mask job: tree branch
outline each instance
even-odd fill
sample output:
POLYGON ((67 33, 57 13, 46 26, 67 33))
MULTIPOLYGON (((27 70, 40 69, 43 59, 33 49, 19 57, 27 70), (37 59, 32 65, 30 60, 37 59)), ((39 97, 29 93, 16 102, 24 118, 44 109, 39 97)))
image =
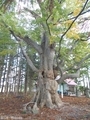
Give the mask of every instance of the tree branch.
MULTIPOLYGON (((69 20, 75 19, 77 16, 73 16, 75 17, 68 18, 67 20, 63 21, 62 20, 57 22, 61 23, 69 20)), ((80 16, 89 12, 90 12, 90 9, 87 9, 89 10, 83 12, 78 16, 80 16)), ((74 14, 73 13, 73 12, 69 14, 68 15, 74 14)))
POLYGON ((42 0, 37 0, 37 1, 40 8, 41 4, 42 0))
POLYGON ((60 73, 60 76, 64 75, 63 74, 63 69, 61 65, 63 61, 61 60, 59 63, 58 58, 56 55, 56 57, 57 67, 60 73))
MULTIPOLYGON (((23 49, 20 43, 19 43, 23 54, 26 59, 28 63, 28 64, 34 72, 38 72, 38 70, 34 65, 30 58, 29 58, 27 54, 23 49)), ((14 36, 17 41, 21 41, 21 39, 16 36, 12 30, 10 30, 11 34, 14 36)))
POLYGON ((9 30, 12 35, 14 36, 17 41, 22 41, 22 40, 26 42, 27 44, 31 46, 40 54, 42 53, 42 49, 40 45, 39 45, 27 36, 26 35, 23 39, 21 36, 16 36, 14 32, 11 30, 9 30))
MULTIPOLYGON (((35 19, 36 19, 40 18, 41 20, 41 17, 33 11, 27 8, 23 8, 27 11, 30 12, 35 19)), ((45 24, 43 21, 41 22, 40 23, 45 30, 47 31, 47 29, 49 34, 50 34, 49 25, 48 27, 47 21, 47 19, 45 24), (46 25, 47 25, 47 26, 46 27, 46 25)))
POLYGON ((33 11, 25 7, 24 9, 30 13, 32 14, 32 15, 35 19, 40 18, 42 18, 40 16, 33 11))
POLYGON ((68 28, 61 37, 59 41, 59 45, 58 56, 60 56, 61 43, 63 39, 63 38, 70 29, 74 23, 81 14, 85 8, 89 0, 86 0, 86 1, 82 9, 78 15, 77 15, 68 28))
POLYGON ((63 75, 58 82, 59 84, 65 80, 65 79, 72 78, 72 79, 75 78, 79 77, 80 73, 80 71, 79 69, 76 73, 64 74, 63 75))
POLYGON ((84 61, 90 58, 90 54, 86 55, 85 57, 80 60, 80 62, 79 62, 75 65, 74 65, 69 68, 65 70, 68 71, 72 69, 73 70, 79 70, 81 68, 84 61))
POLYGON ((39 45, 34 41, 27 36, 23 37, 25 38, 22 38, 27 44, 32 46, 39 54, 42 54, 42 49, 40 45, 39 45))
POLYGON ((27 54, 23 49, 21 45, 20 45, 22 52, 27 61, 28 64, 34 72, 38 72, 39 71, 34 65, 30 58, 30 56, 29 58, 27 54))
POLYGON ((90 58, 90 54, 87 55, 80 61, 76 67, 74 66, 73 66, 67 70, 71 69, 76 70, 78 71, 75 73, 66 74, 62 74, 62 75, 59 81, 57 82, 59 83, 63 82, 63 80, 70 78, 75 78, 79 77, 80 73, 80 70, 81 66, 85 60, 89 59, 90 58))
POLYGON ((74 42, 71 48, 70 47, 68 54, 67 52, 68 57, 72 52, 75 47, 78 43, 80 41, 77 40, 75 41, 74 42))
POLYGON ((39 54, 42 54, 42 50, 41 46, 37 44, 34 40, 31 39, 27 36, 24 37, 24 38, 18 35, 18 37, 14 32, 14 31, 9 28, 8 25, 5 25, 7 24, 3 21, 2 21, 4 24, 6 28, 7 26, 9 30, 13 37, 19 42, 23 40, 24 41, 28 44, 32 46, 39 54))

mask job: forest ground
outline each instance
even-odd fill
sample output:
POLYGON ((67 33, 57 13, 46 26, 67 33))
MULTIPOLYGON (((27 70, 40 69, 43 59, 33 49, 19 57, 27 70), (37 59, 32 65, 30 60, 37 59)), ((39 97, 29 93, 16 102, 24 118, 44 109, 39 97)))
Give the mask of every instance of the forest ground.
POLYGON ((23 104, 24 104, 30 101, 30 96, 28 95, 19 95, 21 96, 10 95, 9 97, 5 97, 5 95, 0 95, 0 120, 90 120, 90 98, 82 97, 76 97, 64 96, 64 98, 61 98, 63 102, 68 103, 70 104, 66 104, 59 109, 52 109, 54 110, 45 107, 41 109, 40 110, 39 114, 33 115, 35 114, 27 114, 21 111, 23 104))

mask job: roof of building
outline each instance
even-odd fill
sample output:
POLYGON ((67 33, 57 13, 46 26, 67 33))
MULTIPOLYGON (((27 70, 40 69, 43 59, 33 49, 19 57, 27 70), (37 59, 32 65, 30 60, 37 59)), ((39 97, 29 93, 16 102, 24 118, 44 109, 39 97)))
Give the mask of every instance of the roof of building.
POLYGON ((69 85, 77 86, 76 85, 78 84, 73 81, 75 80, 69 79, 65 79, 67 80, 63 80, 69 85))

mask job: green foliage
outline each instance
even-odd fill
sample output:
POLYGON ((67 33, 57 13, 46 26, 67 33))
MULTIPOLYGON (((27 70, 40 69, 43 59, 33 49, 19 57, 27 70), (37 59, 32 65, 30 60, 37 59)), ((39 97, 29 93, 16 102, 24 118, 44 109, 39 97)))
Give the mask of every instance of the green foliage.
POLYGON ((88 53, 90 53, 90 50, 87 42, 79 42, 78 46, 76 46, 76 48, 74 50, 75 58, 73 59, 77 62, 78 62, 88 53))
POLYGON ((79 90, 82 92, 86 91, 85 90, 85 87, 83 86, 79 86, 79 90))
POLYGON ((6 23, 10 24, 10 21, 8 20, 6 20, 6 16, 4 15, 1 17, 0 15, 0 55, 3 56, 7 55, 8 54, 14 54, 15 53, 15 49, 14 51, 16 44, 15 40, 12 39, 10 33, 8 29, 9 29, 9 27, 5 27, 4 23, 5 22, 6 23), (1 21, 5 21, 3 22, 1 21))
MULTIPOLYGON (((32 17, 31 13, 26 12, 24 9, 19 12, 15 11, 15 6, 14 8, 15 3, 12 8, 13 10, 14 11, 8 10, 10 11, 3 12, 3 6, 2 9, 0 11, 0 48, 1 52, 0 54, 3 54, 12 53, 14 47, 17 46, 14 40, 12 40, 12 39, 9 32, 10 29, 14 31, 16 35, 21 35, 19 36, 23 37, 26 35, 27 35, 34 40, 39 43, 41 42, 41 35, 44 30, 48 31, 49 35, 48 37, 50 41, 50 43, 55 42, 56 42, 56 49, 59 53, 60 52, 60 59, 63 59, 66 68, 71 67, 76 63, 77 63, 86 55, 90 53, 90 43, 86 42, 88 41, 84 41, 88 36, 88 34, 86 33, 80 33, 80 31, 78 28, 78 21, 75 21, 71 28, 68 30, 67 34, 65 34, 60 44, 61 48, 59 52, 58 50, 59 44, 61 37, 69 27, 72 24, 73 20, 72 18, 77 16, 83 7, 85 0, 74 0, 76 1, 70 0, 62 0, 60 4, 58 0, 53 0, 51 4, 50 0, 46 0, 42 2, 39 9, 37 8, 31 10, 41 17, 33 18, 32 20, 31 16, 32 17), (74 43, 77 41, 78 41, 76 45, 74 47, 74 43), (44 27, 42 26, 43 24, 44 26, 44 27), (5 50, 9 49, 8 50, 8 51, 5 50)), ((31 3, 33 7, 36 2, 35 0, 31 0, 31 3)), ((89 5, 88 4, 85 9, 88 10, 89 5)), ((34 49, 33 51, 32 49, 31 53, 35 53, 34 49)), ((32 6, 27 7, 30 9, 31 7, 32 6)), ((3 1, 0 1, 0 5, 1 3, 3 1)), ((89 59, 87 62, 89 63, 89 59)), ((18 4, 20 4, 19 1, 18 4)), ((25 44, 22 45, 25 46, 25 44)), ((88 3, 89 4, 90 4, 90 2, 88 3)))

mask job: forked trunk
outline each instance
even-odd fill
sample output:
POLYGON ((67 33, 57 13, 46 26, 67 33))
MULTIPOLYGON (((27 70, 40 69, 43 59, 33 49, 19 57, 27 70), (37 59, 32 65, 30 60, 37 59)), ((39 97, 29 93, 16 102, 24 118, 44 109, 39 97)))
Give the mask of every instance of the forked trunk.
MULTIPOLYGON (((48 40, 44 34, 43 38, 42 45, 41 43, 42 51, 43 51, 41 55, 40 53, 40 70, 38 76, 38 85, 36 94, 32 101, 29 103, 26 104, 27 108, 29 108, 33 113, 37 113, 38 111, 38 107, 36 106, 44 107, 42 106, 46 106, 50 108, 55 108, 59 107, 63 104, 60 98, 58 93, 57 92, 58 84, 55 80, 54 78, 53 67, 54 67, 53 65, 55 54, 55 49, 54 51, 55 44, 53 43, 54 44, 50 44, 49 45, 48 40), (30 106, 29 106, 31 102, 32 105, 30 106)), ((23 108, 26 110, 26 107, 23 108)))

